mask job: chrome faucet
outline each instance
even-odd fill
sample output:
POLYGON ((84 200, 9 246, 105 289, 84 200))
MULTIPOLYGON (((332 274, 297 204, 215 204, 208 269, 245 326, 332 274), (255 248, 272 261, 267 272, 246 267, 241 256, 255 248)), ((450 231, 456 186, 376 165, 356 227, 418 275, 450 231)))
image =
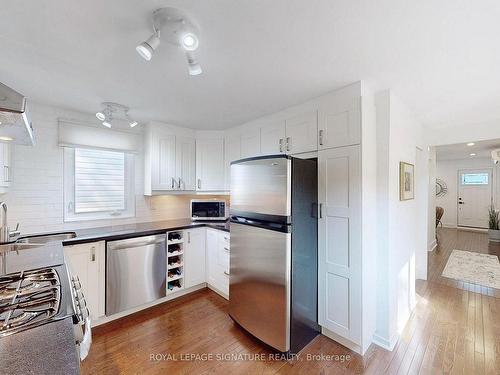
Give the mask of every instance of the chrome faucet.
POLYGON ((19 226, 18 222, 15 231, 10 231, 8 226, 7 217, 7 206, 6 202, 0 202, 0 244, 8 243, 13 242, 14 238, 20 235, 19 226))

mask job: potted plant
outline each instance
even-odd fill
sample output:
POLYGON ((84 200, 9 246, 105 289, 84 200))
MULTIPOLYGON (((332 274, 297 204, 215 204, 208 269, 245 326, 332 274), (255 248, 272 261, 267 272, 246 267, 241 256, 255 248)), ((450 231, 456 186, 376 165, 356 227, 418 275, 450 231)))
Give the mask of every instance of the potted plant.
POLYGON ((500 220, 499 215, 499 211, 495 210, 495 208, 492 204, 489 209, 489 228, 488 232, 489 236, 489 240, 495 242, 500 242, 500 237, 499 222, 500 220))

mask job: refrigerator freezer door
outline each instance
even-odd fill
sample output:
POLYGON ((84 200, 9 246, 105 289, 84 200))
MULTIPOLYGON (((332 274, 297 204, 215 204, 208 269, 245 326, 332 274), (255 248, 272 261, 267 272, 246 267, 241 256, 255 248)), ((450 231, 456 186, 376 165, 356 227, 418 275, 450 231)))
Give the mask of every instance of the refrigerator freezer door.
POLYGON ((233 215, 260 219, 270 221, 281 221, 280 218, 291 216, 291 160, 284 156, 277 156, 275 157, 263 157, 244 160, 231 164, 231 214, 233 215))
POLYGON ((291 234, 238 223, 231 222, 230 285, 230 294, 229 312, 232 318, 250 333, 269 345, 282 352, 290 350, 290 290, 291 234))

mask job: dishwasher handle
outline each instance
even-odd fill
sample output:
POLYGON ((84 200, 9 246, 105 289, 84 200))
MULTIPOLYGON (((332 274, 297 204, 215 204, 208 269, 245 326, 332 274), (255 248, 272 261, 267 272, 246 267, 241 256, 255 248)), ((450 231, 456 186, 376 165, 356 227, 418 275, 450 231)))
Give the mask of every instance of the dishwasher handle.
POLYGON ((147 236, 142 237, 138 237, 122 240, 110 241, 107 245, 109 250, 115 250, 128 249, 137 247, 141 247, 158 244, 164 244, 166 240, 166 233, 161 235, 147 236))

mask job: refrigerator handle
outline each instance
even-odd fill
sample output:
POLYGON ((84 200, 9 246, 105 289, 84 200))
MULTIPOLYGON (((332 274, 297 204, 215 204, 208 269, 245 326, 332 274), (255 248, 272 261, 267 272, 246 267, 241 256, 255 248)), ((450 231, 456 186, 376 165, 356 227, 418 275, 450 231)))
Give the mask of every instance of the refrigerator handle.
POLYGON ((323 205, 321 202, 319 205, 319 218, 322 219, 323 217, 322 209, 323 205))

